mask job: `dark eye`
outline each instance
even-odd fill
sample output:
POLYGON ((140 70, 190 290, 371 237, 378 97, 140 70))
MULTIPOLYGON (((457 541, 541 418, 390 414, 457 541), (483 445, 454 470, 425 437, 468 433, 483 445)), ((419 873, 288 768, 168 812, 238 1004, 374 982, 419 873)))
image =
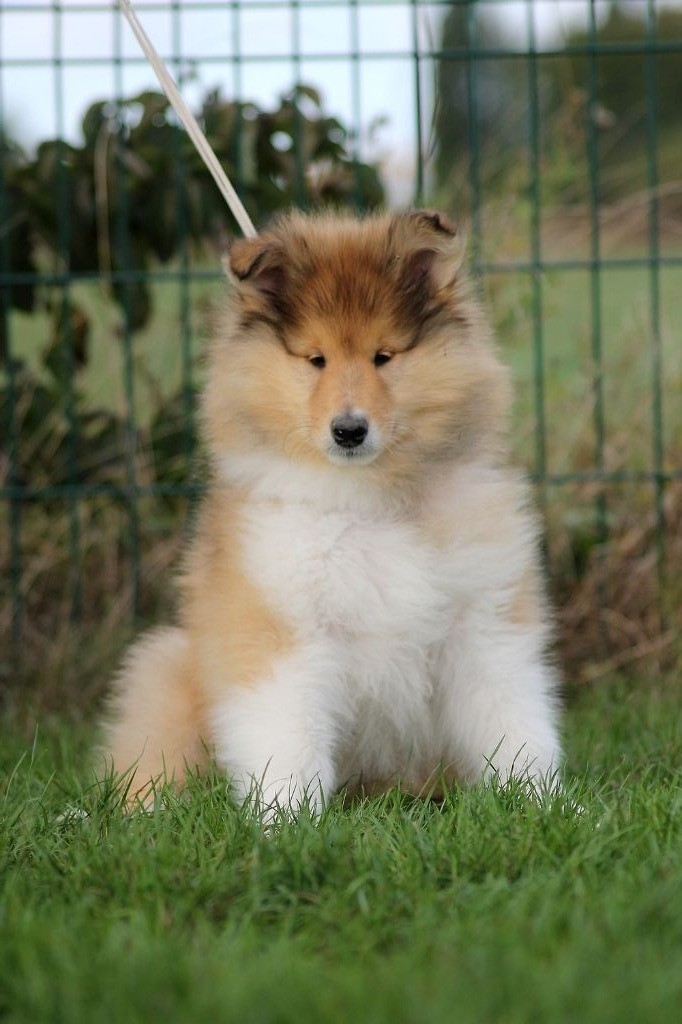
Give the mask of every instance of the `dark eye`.
POLYGON ((379 367, 384 365, 391 360, 393 354, 385 351, 380 351, 375 354, 373 362, 375 366, 379 367))
POLYGON ((321 369, 326 366, 326 358, 322 355, 314 355, 309 357, 309 362, 316 368, 321 369))

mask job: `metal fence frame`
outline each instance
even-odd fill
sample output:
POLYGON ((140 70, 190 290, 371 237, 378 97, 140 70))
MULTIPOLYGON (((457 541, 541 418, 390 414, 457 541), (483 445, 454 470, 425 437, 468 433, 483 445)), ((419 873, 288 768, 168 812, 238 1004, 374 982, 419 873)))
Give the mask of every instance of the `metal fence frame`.
MULTIPOLYGON (((538 53, 534 17, 535 0, 526 0, 527 45, 505 49, 476 47, 476 0, 393 0, 393 5, 411 9, 412 49, 398 56, 410 58, 414 79, 414 116, 418 141, 414 203, 423 201, 426 177, 423 153, 427 124, 424 81, 426 64, 442 57, 466 64, 470 113, 469 174, 473 198, 472 225, 474 264, 480 273, 526 273, 531 284, 536 427, 533 477, 542 493, 550 487, 593 481, 608 485, 631 481, 653 485, 657 520, 658 565, 664 567, 664 491, 672 479, 682 479, 682 467, 665 469, 663 431, 660 267, 682 265, 682 257, 661 253, 658 210, 658 128, 656 112, 656 59, 659 54, 679 53, 682 61, 682 42, 662 42, 656 38, 657 3, 646 0, 646 38, 640 43, 599 43, 596 0, 589 0, 588 42, 569 51, 542 49, 542 58, 577 53, 589 60, 589 104, 598 100, 597 62, 600 54, 632 52, 645 56, 646 72, 648 221, 648 252, 640 258, 604 259, 601 250, 596 126, 591 119, 585 129, 589 172, 590 258, 550 260, 543 257, 540 234, 540 115, 538 103, 538 53), (477 127, 477 70, 481 62, 502 57, 526 62, 529 111, 527 148, 530 189, 529 259, 500 262, 479 260, 483 227, 481 217, 480 142, 477 127), (585 271, 589 274, 594 400, 594 466, 587 472, 558 474, 547 471, 546 445, 545 374, 543 351, 543 275, 554 270, 585 271), (603 268, 639 266, 649 271, 650 379, 652 402, 652 450, 649 470, 609 472, 606 467, 603 381, 601 273, 603 268), (471 46, 450 50, 426 49, 419 35, 419 7, 443 7, 452 2, 467 9, 471 46)), ((13 605, 14 643, 20 651, 22 630, 22 513, 26 501, 64 500, 70 520, 70 557, 75 564, 79 556, 78 507, 94 494, 109 493, 106 485, 82 486, 74 481, 35 492, 21 485, 15 473, 17 427, 11 400, 5 429, 8 472, 0 491, 9 538, 9 598, 13 605)), ((239 51, 240 15, 244 9, 287 9, 292 20, 292 84, 298 80, 302 57, 300 43, 301 0, 188 0, 186 6, 207 11, 230 8, 236 54, 215 58, 231 68, 230 91, 240 97, 243 62, 269 59, 243 56, 239 51)), ((102 11, 103 4, 61 0, 50 3, 7 1, 0 12, 0 42, 4 14, 22 12, 53 12, 52 73, 57 134, 63 138, 64 69, 79 59, 64 57, 64 13, 102 11)), ((392 0, 308 0, 317 7, 346 7, 350 21, 351 49, 341 54, 306 54, 304 59, 344 60, 349 66, 356 127, 361 121, 361 63, 397 56, 360 50, 359 17, 361 6, 386 6, 392 0)), ((154 273, 160 280, 177 282, 179 331, 181 335, 187 416, 191 416, 191 370, 190 282, 198 277, 185 246, 179 267, 154 273)), ((141 487, 136 479, 132 448, 128 448, 124 494, 128 515, 133 583, 133 606, 137 609, 140 586, 137 501, 142 494, 175 491, 190 493, 197 485, 141 487)), ((190 55, 182 50, 180 1, 168 0, 168 4, 136 4, 143 21, 147 11, 167 11, 172 19, 171 69, 177 70, 190 55)), ((123 64, 143 61, 143 57, 124 58, 122 49, 123 19, 113 3, 104 8, 111 13, 114 53, 113 64, 116 93, 121 96, 123 64)), ((128 430, 135 435, 134 406, 135 380, 130 329, 122 335, 128 430)), ((8 323, 6 287, 28 279, 9 272, 6 243, 0 233, 0 316, 8 323)), ((6 69, 45 62, 6 55, 0 60, 0 125, 3 119, 3 76, 6 69)), ((41 277, 40 282, 61 289, 65 297, 77 276, 65 270, 41 277)), ((607 537, 606 499, 603 487, 595 499, 600 538, 607 537)), ((10 336, 6 371, 10 395, 14 386, 12 353, 21 343, 10 336)), ((72 466, 76 443, 73 391, 69 392, 66 411, 71 425, 72 466)), ((61 204, 60 235, 64 251, 73 228, 61 204)), ((0 224, 10 213, 0 166, 0 224)), ((135 270, 118 271, 120 281, 136 280, 135 270)), ((121 498, 121 488, 111 488, 112 497, 121 498)), ((501 7, 510 0, 487 0, 501 7)))

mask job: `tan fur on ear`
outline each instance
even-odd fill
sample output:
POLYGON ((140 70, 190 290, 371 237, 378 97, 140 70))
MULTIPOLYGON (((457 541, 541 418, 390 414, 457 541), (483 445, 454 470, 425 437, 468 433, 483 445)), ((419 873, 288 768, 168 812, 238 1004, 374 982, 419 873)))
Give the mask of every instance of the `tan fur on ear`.
POLYGON ((458 235, 458 226, 446 216, 438 211, 419 209, 421 210, 409 211, 402 215, 413 227, 424 229, 431 233, 435 233, 454 238, 458 235))
POLYGON ((233 243, 223 261, 223 268, 229 280, 238 287, 242 287, 249 291, 270 299, 280 298, 286 283, 286 276, 284 268, 284 258, 281 246, 270 235, 266 234, 254 238, 237 240, 233 243))
POLYGON ((263 256, 271 241, 267 237, 262 235, 252 239, 238 239, 233 242, 223 260, 223 267, 228 276, 237 280, 242 280, 248 276, 257 260, 263 256))
POLYGON ((452 285, 463 263, 465 255, 465 245, 457 226, 443 214, 430 210, 417 210, 397 215, 394 219, 391 233, 396 243, 404 253, 405 287, 419 287, 430 284, 435 293, 452 285))

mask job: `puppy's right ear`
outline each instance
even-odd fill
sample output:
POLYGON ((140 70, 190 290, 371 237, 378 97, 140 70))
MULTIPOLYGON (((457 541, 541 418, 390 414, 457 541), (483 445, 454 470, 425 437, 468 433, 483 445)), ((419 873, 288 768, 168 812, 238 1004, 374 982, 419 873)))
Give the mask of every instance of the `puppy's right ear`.
POLYGON ((254 238, 237 240, 233 243, 223 261, 223 268, 229 280, 246 296, 277 306, 282 302, 287 282, 283 254, 280 247, 273 239, 266 236, 258 236, 254 238))

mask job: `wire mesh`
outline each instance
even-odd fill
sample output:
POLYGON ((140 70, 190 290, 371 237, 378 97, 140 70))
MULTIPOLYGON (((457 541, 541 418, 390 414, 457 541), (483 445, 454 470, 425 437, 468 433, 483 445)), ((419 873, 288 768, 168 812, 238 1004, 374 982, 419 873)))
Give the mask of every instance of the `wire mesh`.
MULTIPOLYGON (((667 485, 682 478, 682 469, 666 436, 665 377, 662 274, 682 269, 682 252, 661 239, 661 145, 659 68, 662 57, 682 60, 682 38, 658 35, 662 5, 652 0, 627 0, 619 6, 642 19, 641 38, 605 39, 601 29, 611 7, 600 0, 568 0, 560 5, 539 0, 268 0, 162 0, 135 5, 178 81, 192 84, 186 69, 199 68, 235 100, 244 101, 261 77, 264 89, 310 82, 325 91, 325 77, 344 72, 347 84, 339 91, 356 180, 368 149, 367 122, 382 112, 382 69, 395 68, 408 106, 390 110, 409 182, 401 201, 450 203, 453 198, 433 170, 433 113, 438 102, 438 67, 463 68, 465 137, 458 140, 466 164, 466 201, 473 265, 483 279, 524 279, 529 303, 527 358, 533 410, 533 439, 528 468, 543 498, 564 486, 591 485, 598 548, 609 541, 609 490, 632 484, 651 485, 656 519, 655 544, 659 572, 665 569, 665 498, 667 485), (600 75, 606 61, 626 56, 643 62, 641 100, 644 123, 646 238, 636 252, 604 250, 600 142, 600 75), (609 370, 605 356, 604 273, 629 271, 646 273, 651 443, 648 465, 610 464, 606 389, 609 370), (580 467, 556 468, 549 457, 548 281, 565 274, 586 275, 592 454, 580 467), (544 227, 547 188, 545 73, 551 62, 570 59, 586 65, 582 128, 588 243, 578 254, 546 245, 544 227), (497 253, 485 213, 491 189, 485 109, 491 104, 488 69, 514 63, 524 74, 514 79, 525 109, 522 130, 525 166, 519 190, 524 200, 513 229, 524 243, 497 253), (285 39, 269 52, 255 36, 259 18, 283 18, 285 39), (549 8, 560 6, 572 25, 583 24, 583 35, 539 32, 549 8), (462 9, 462 33, 454 43, 441 35, 443 20, 455 9, 462 9), (194 41, 200 18, 216 22, 208 40, 194 41), (333 16, 338 35, 318 28, 333 16), (497 19, 498 33, 485 31, 497 19)), ((118 216, 114 231, 123 262, 95 270, 69 265, 69 240, 80 225, 73 223, 67 169, 74 111, 99 97, 117 106, 145 76, 144 60, 129 43, 121 16, 113 3, 37 2, 4 2, 0 11, 0 131, 11 132, 18 89, 33 83, 23 94, 29 109, 52 105, 51 118, 37 117, 24 147, 36 144, 48 119, 63 151, 56 170, 58 258, 34 272, 13 267, 7 227, 13 220, 13 196, 8 186, 8 151, 0 145, 0 319, 3 341, 5 474, 0 491, 7 541, 3 555, 12 647, 17 656, 24 646, 27 589, 26 550, 29 512, 39 506, 68 518, 67 587, 72 617, 82 618, 84 558, 80 520, 88 503, 107 499, 125 511, 124 558, 128 571, 132 614, 140 615, 144 585, 140 503, 150 498, 194 497, 202 488, 188 469, 183 479, 167 482, 139 478, 136 456, 140 385, 132 304, 138 283, 173 289, 179 350, 183 429, 180 443, 187 468, 193 463, 197 333, 192 297, 197 286, 219 280, 220 273, 196 260, 190 237, 185 164, 179 150, 174 154, 175 213, 180 241, 178 258, 170 264, 139 269, 132 258, 124 163, 116 164, 118 216), (68 313, 74 286, 97 284, 122 290, 124 313, 118 340, 125 440, 123 479, 117 482, 83 482, 78 472, 79 433, 72 330, 68 313), (18 444, 23 425, 17 382, 24 353, 23 325, 10 306, 14 288, 38 286, 63 308, 65 328, 60 335, 65 376, 66 475, 36 487, 21 474, 18 444), (80 98, 74 98, 70 76, 76 72, 80 98), (89 18, 97 19, 98 30, 89 38, 89 18)), ((294 123, 295 202, 306 205, 303 125, 298 105, 294 123)), ((237 191, 246 188, 249 172, 243 107, 239 107, 235 170, 237 191)))

